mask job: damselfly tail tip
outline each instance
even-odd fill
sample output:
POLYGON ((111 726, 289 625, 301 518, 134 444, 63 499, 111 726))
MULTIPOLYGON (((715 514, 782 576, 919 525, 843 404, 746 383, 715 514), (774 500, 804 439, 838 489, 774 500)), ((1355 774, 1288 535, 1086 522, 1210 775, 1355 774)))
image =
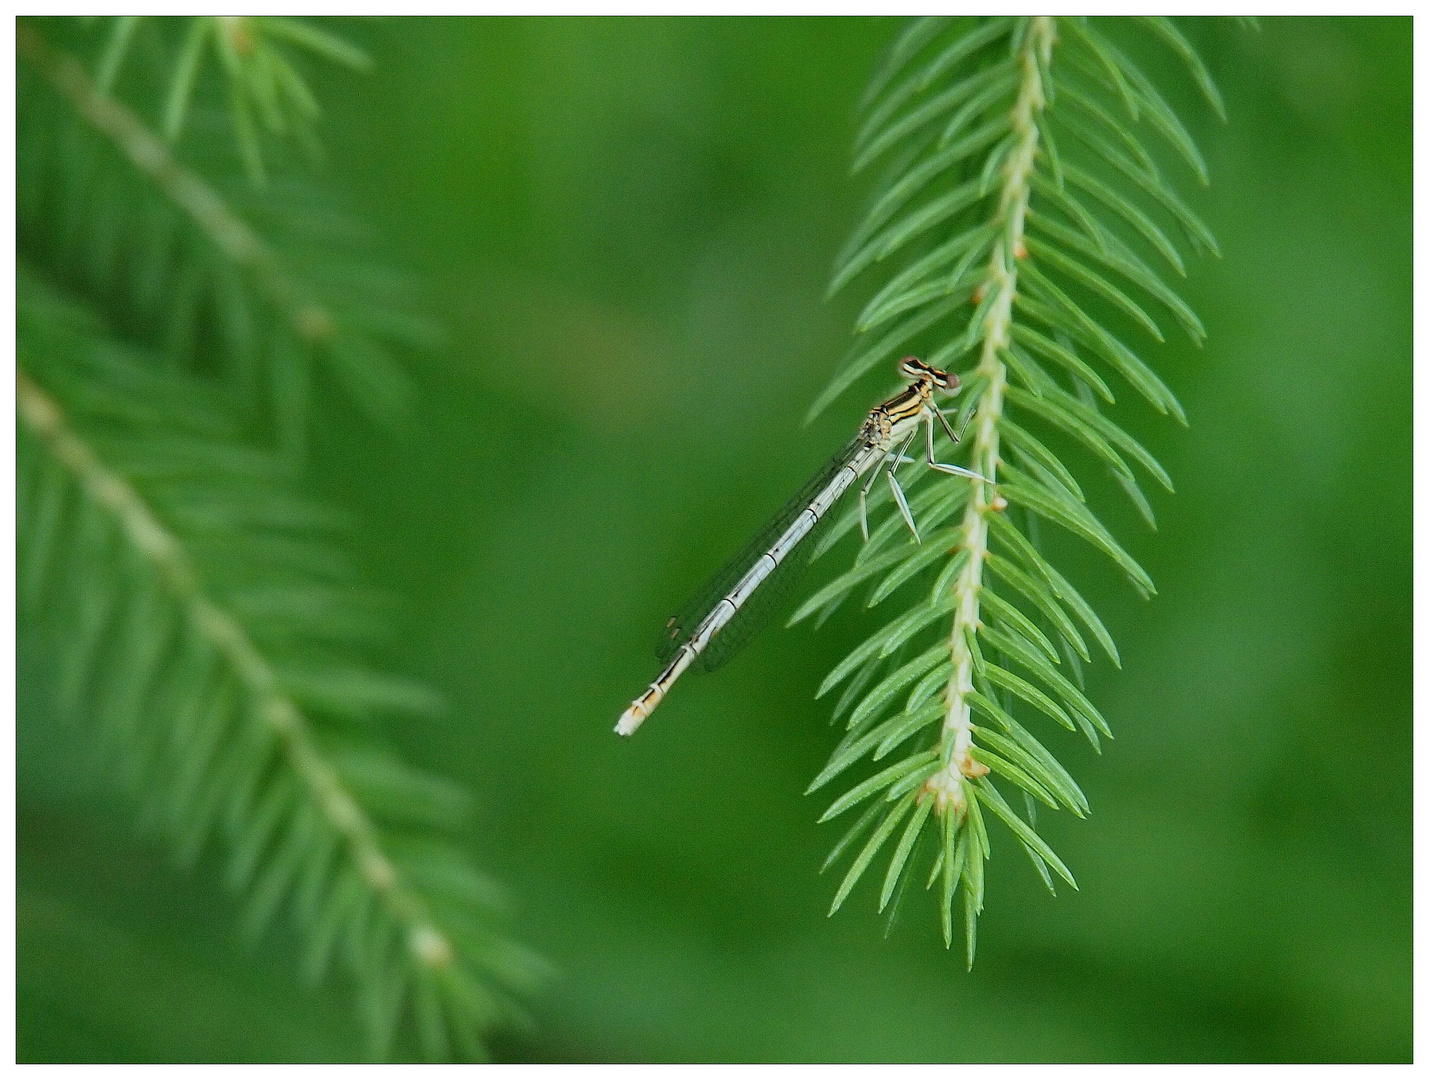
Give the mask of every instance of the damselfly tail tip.
POLYGON ((620 717, 614 729, 615 733, 624 736, 630 736, 640 727, 647 715, 645 711, 639 708, 637 704, 632 704, 620 717))

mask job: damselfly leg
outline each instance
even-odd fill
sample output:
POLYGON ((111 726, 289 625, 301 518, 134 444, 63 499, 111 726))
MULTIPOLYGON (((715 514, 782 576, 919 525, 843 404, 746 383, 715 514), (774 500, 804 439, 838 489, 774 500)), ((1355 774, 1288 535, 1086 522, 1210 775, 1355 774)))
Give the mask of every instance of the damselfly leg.
POLYGON ((904 457, 906 451, 917 434, 916 426, 894 456, 896 460, 887 475, 894 499, 901 515, 913 535, 915 542, 921 544, 921 540, 914 522, 904 493, 896 478, 896 472, 904 457))
MULTIPOLYGON (((932 415, 928 415, 925 423, 926 437, 926 462, 929 467, 937 471, 952 475, 989 482, 980 473, 958 466, 937 462, 934 453, 934 431, 932 415)), ((957 441, 941 412, 933 408, 932 412, 937 415, 947 429, 950 436, 957 441)))
MULTIPOLYGON (((932 411, 937 417, 952 442, 957 445, 961 440, 960 433, 955 433, 945 414, 937 406, 930 403, 930 407, 932 411)), ((931 423, 929 425, 930 430, 929 434, 930 440, 932 436, 931 423)), ((972 413, 968 413, 969 421, 972 413)))
POLYGON ((866 501, 867 496, 876 482, 883 468, 887 464, 890 455, 885 454, 871 471, 868 478, 860 488, 859 495, 860 528, 863 539, 866 543, 870 537, 867 518, 866 501))

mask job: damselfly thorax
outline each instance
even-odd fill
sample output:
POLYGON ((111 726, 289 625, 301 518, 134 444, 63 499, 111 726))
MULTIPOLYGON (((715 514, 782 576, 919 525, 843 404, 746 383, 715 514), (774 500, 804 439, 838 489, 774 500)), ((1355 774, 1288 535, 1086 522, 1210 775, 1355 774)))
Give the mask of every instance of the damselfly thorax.
POLYGON ((697 660, 705 670, 714 670, 738 651, 761 625, 760 615, 768 612, 788 590, 808 558, 811 537, 827 519, 839 498, 865 476, 859 492, 860 524, 865 541, 868 537, 866 498, 881 473, 886 477, 894 502, 917 543, 922 541, 896 474, 921 426, 925 432, 926 465, 936 471, 972 479, 983 479, 977 472, 936 461, 934 456, 935 424, 940 424, 955 444, 959 438, 934 400, 935 393, 956 394, 959 384, 957 376, 932 367, 913 357, 904 357, 897 368, 910 385, 869 413, 859 432, 701 592, 667 622, 657 653, 668 665, 642 695, 621 715, 616 732, 631 735, 661 700, 678 677, 697 660))
POLYGON ((899 373, 914 381, 905 390, 872 410, 864 423, 860 435, 879 448, 886 450, 904 438, 917 427, 934 408, 931 404, 934 389, 941 389, 955 394, 959 385, 957 376, 931 368, 914 358, 909 357, 900 362, 899 373))

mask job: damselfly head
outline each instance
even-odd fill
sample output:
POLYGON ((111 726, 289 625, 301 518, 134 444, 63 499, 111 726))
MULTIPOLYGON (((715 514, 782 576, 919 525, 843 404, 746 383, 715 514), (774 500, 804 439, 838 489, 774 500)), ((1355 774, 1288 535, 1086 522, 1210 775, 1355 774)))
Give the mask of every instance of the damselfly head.
POLYGON ((956 390, 959 384, 958 376, 933 367, 913 356, 906 356, 899 361, 898 369, 901 376, 911 381, 927 379, 935 388, 951 391, 956 390))

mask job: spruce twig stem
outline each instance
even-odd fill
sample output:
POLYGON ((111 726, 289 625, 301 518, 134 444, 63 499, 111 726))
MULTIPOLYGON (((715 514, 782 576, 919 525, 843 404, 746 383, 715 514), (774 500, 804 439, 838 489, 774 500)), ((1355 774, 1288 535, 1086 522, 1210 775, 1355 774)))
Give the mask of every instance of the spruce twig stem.
POLYGON ((293 700, 282 690, 278 676, 237 620, 205 595, 201 580, 178 538, 166 527, 131 483, 105 465, 93 448, 71 428, 58 404, 21 368, 16 369, 16 404, 21 421, 95 504, 111 514, 126 539, 144 559, 197 634, 203 638, 253 696, 255 716, 271 728, 290 767, 308 789, 317 807, 344 841, 363 880, 406 931, 408 946, 418 962, 434 970, 446 967, 452 961, 452 948, 445 934, 430 921, 424 903, 407 886, 382 847, 376 829, 316 745, 310 723, 293 700))
POLYGON ((999 512, 1007 505, 996 493, 999 431, 1008 374, 999 354, 1009 346, 1013 300, 1017 291, 1018 261, 1025 254, 1023 235, 1039 135, 1038 118, 1047 104, 1041 74, 1049 67, 1057 30, 1051 17, 1034 17, 1020 49, 1021 82, 1011 118, 1016 141, 1002 168, 1003 179, 997 211, 1002 230, 992 249, 984 287, 993 291, 977 371, 987 379, 987 388, 977 406, 973 423, 972 468, 990 481, 974 480, 962 523, 966 563, 951 585, 955 603, 950 639, 952 665, 940 748, 945 767, 925 783, 940 812, 960 814, 966 807, 962 779, 986 774, 988 768, 972 758, 972 721, 968 696, 973 690, 973 658, 968 638, 980 628, 979 594, 988 546, 988 514, 999 512))

